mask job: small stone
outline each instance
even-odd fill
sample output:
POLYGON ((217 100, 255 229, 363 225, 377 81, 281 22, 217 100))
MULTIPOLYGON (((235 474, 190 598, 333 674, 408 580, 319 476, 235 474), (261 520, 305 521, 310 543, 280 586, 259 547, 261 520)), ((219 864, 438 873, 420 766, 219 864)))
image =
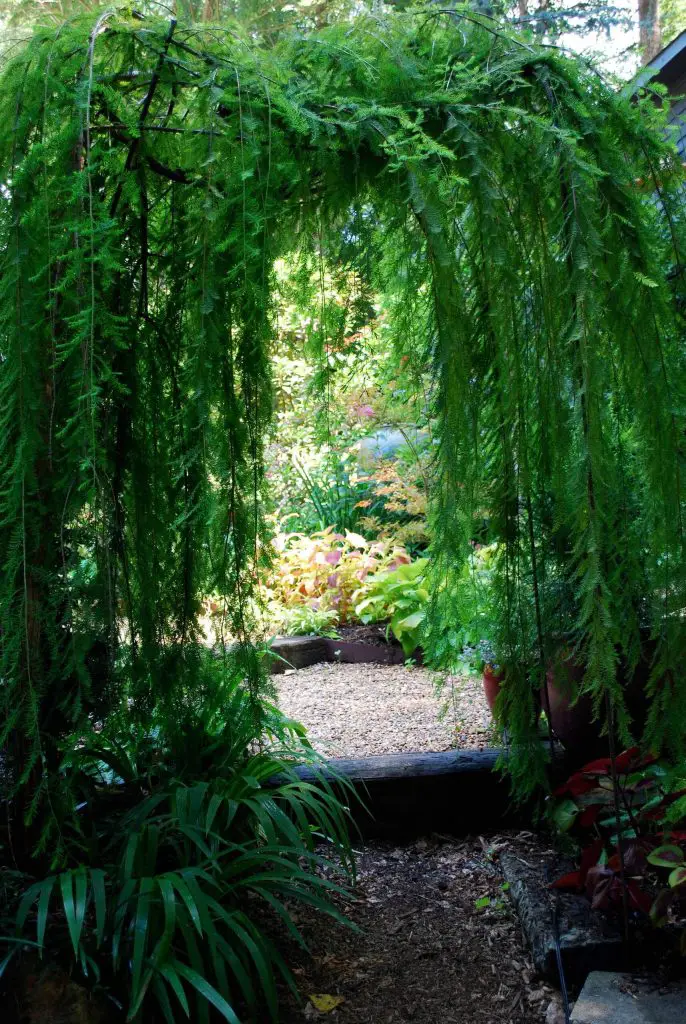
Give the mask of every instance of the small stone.
POLYGON ((561 996, 556 994, 550 1001, 546 1009, 545 1020, 545 1024, 566 1024, 563 1004, 561 996))

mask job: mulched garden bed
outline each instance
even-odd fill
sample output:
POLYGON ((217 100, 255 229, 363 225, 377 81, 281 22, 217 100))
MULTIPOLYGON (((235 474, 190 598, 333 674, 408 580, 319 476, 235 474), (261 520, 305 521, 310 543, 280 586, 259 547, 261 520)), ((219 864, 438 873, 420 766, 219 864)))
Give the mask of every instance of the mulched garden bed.
POLYGON ((400 650, 400 646, 392 635, 388 633, 388 624, 356 624, 337 626, 336 631, 338 638, 346 641, 363 643, 383 647, 395 646, 400 650))
POLYGON ((316 1019, 347 1024, 539 1024, 561 1021, 559 997, 553 988, 536 978, 497 859, 504 849, 522 857, 547 852, 543 841, 528 832, 457 841, 434 835, 405 846, 376 843, 367 845, 358 860, 359 873, 352 904, 339 903, 341 909, 362 931, 357 934, 318 914, 298 909, 299 924, 311 954, 293 945, 286 958, 293 968, 305 1005, 298 1005, 293 997, 286 997, 280 1024, 293 1024, 316 1019), (316 1008, 319 996, 335 997, 336 1007, 326 1013, 316 1008))
POLYGON ((456 747, 474 749, 498 744, 480 678, 469 676, 451 678, 438 695, 433 674, 422 668, 395 665, 322 663, 274 677, 280 706, 285 713, 301 722, 308 728, 311 741, 320 752, 331 757, 363 756, 394 753, 443 751, 456 747))

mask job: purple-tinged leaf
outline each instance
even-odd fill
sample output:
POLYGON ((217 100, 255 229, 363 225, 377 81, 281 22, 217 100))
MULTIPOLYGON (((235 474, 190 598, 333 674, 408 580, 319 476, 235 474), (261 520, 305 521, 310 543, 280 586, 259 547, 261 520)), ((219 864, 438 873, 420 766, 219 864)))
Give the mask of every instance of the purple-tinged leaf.
POLYGON ((649 863, 655 866, 672 868, 683 863, 685 861, 683 850, 679 847, 673 844, 665 844, 656 848, 648 855, 647 859, 649 863))
POLYGON ((680 865, 671 872, 668 879, 670 887, 673 889, 686 885, 686 865, 680 865))

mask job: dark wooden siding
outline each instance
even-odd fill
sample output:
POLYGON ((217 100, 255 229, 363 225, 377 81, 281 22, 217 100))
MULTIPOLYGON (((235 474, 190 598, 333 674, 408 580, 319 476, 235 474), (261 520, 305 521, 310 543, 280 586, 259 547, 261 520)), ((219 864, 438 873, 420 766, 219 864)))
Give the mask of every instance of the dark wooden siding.
POLYGON ((677 140, 677 148, 684 159, 686 159, 686 66, 683 72, 672 82, 668 86, 670 95, 674 97, 671 109, 670 122, 678 126, 679 132, 677 140))

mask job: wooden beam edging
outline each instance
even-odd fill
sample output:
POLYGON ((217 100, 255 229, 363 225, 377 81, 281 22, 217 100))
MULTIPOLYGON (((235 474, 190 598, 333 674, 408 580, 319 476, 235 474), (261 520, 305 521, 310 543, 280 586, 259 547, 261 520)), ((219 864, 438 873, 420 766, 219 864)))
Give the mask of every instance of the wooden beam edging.
MULTIPOLYGON (((327 762, 332 771, 323 770, 324 777, 345 777, 359 794, 360 801, 351 800, 351 813, 363 836, 371 838, 409 838, 432 832, 461 835, 496 831, 500 829, 531 826, 535 808, 534 803, 515 803, 511 797, 509 780, 496 768, 499 758, 508 752, 502 748, 399 753, 353 758, 332 758, 327 762)), ((271 644, 275 656, 270 667, 274 674, 323 662, 403 663, 405 659, 401 649, 312 636, 308 637, 279 637, 271 644)), ((295 769, 302 781, 316 782, 322 771, 303 764, 295 769)), ((558 751, 551 769, 554 779, 563 778, 566 772, 564 755, 558 751)))
MULTIPOLYGON (((353 818, 362 835, 367 838, 408 839, 433 832, 458 836, 499 831, 504 828, 531 827, 536 803, 517 803, 512 800, 509 780, 496 767, 499 757, 507 752, 500 748, 487 748, 482 750, 458 750, 445 752, 380 755, 362 758, 334 758, 329 761, 332 780, 337 775, 345 777, 359 794, 360 801, 352 801, 350 807, 353 818)), ((300 766, 295 770, 301 779, 316 783, 317 771, 308 766, 300 766)), ((554 777, 561 776, 566 769, 563 755, 559 753, 552 767, 554 777)))
MULTIPOLYGON (((385 646, 353 641, 313 636, 302 637, 278 637, 269 645, 272 656, 269 671, 273 674, 281 674, 288 670, 305 668, 318 663, 357 663, 387 665, 403 665, 407 659, 401 648, 390 644, 385 646)), ((421 663, 420 652, 415 652, 414 659, 415 663, 421 663)))
MULTIPOLYGON (((353 758, 329 758, 326 764, 331 766, 332 775, 342 775, 352 781, 364 782, 438 776, 455 774, 460 775, 486 771, 492 772, 503 748, 485 748, 478 750, 454 750, 439 752, 416 752, 388 754, 353 758)), ((296 771, 301 778, 311 780, 316 777, 317 772, 307 766, 301 766, 296 771)))

